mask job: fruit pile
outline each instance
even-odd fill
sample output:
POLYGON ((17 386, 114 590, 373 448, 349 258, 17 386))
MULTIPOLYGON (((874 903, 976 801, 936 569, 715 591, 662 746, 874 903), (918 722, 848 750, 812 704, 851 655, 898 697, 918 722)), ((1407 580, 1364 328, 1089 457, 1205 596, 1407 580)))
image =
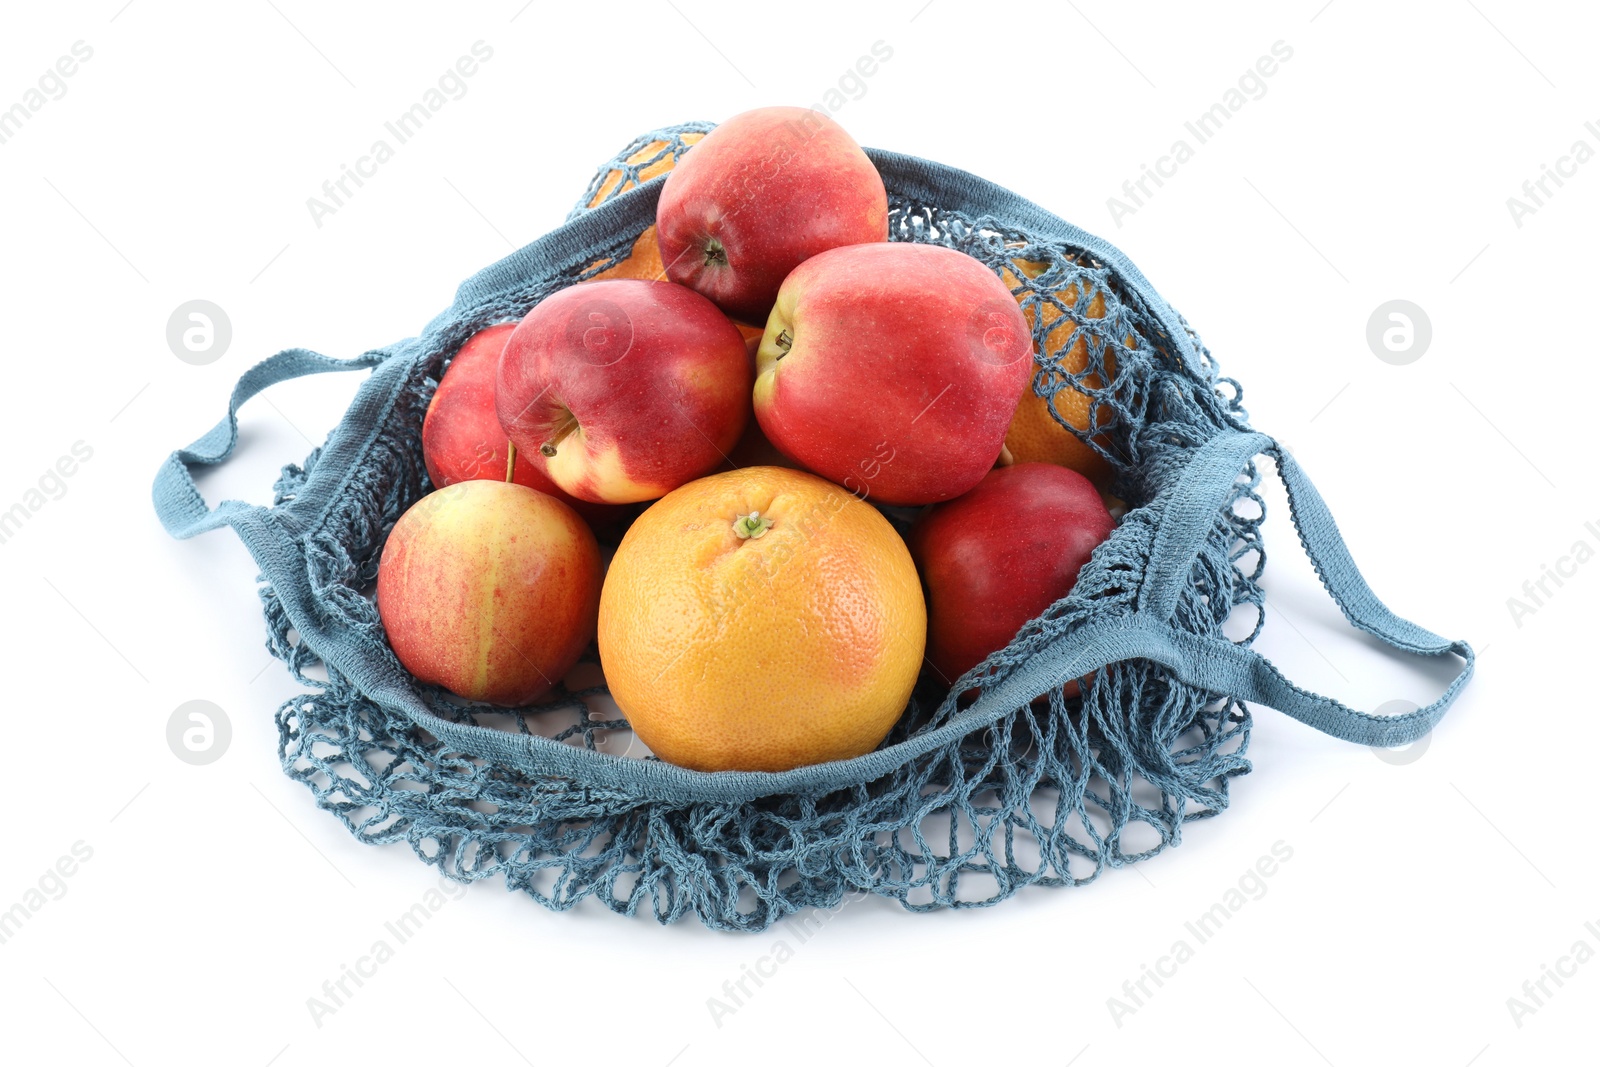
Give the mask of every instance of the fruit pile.
MULTIPOLYGON (((1033 265, 1019 260, 1011 277, 947 247, 889 241, 887 192, 875 166, 842 128, 817 111, 770 107, 734 117, 703 137, 667 174, 655 218, 627 260, 541 301, 520 321, 482 329, 453 355, 422 426, 423 456, 435 490, 399 517, 382 552, 377 609, 396 656, 414 676, 469 701, 519 708, 547 695, 595 642, 609 691, 634 732, 660 759, 698 770, 779 770, 862 755, 882 743, 921 677, 950 689, 1073 586, 1080 568, 1114 527, 1101 492, 1109 487, 1087 395, 1063 388, 1047 401, 1034 394, 1035 328, 1054 364, 1083 371, 1083 342, 1052 308, 1025 314, 1013 292, 1033 265)), ((1064 295, 1094 318, 1099 293, 1064 295)))

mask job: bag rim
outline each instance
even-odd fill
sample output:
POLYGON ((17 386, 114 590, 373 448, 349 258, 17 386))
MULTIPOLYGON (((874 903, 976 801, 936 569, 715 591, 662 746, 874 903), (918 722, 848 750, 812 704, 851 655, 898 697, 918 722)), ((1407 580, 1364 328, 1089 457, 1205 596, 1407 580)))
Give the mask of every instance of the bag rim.
MULTIPOLYGON (((695 771, 668 763, 610 755, 543 737, 448 721, 433 714, 393 653, 370 635, 321 613, 307 573, 306 536, 327 519, 343 485, 369 454, 386 414, 408 386, 417 367, 449 332, 490 325, 480 319, 536 279, 578 274, 625 233, 636 234, 652 221, 664 175, 588 210, 473 275, 458 288, 452 305, 429 322, 420 335, 343 363, 292 349, 251 368, 236 388, 227 419, 164 465, 155 482, 155 505, 169 531, 182 538, 222 524, 233 525, 263 569, 303 641, 372 701, 400 714, 459 750, 547 779, 565 779, 582 788, 616 791, 642 802, 745 802, 784 793, 819 794, 869 783, 1016 710, 1035 695, 1107 663, 1138 658, 1164 663, 1183 681, 1274 706, 1337 736, 1382 737, 1381 744, 1405 744, 1435 723, 1472 672, 1472 652, 1464 642, 1448 642, 1387 612, 1361 579, 1308 480, 1297 493, 1315 505, 1311 524, 1296 523, 1309 552, 1314 539, 1334 562, 1323 580, 1355 625, 1419 655, 1461 654, 1467 664, 1447 693, 1427 709, 1383 721, 1295 687, 1258 655, 1224 640, 1186 633, 1144 611, 1087 622, 1002 676, 978 701, 931 730, 851 759, 807 765, 786 771, 695 771), (265 508, 228 501, 208 512, 188 472, 188 463, 220 463, 233 451, 238 406, 271 383, 304 374, 377 366, 330 437, 302 492, 281 507, 265 508)), ((926 199, 952 211, 1080 248, 1111 268, 1165 329, 1186 374, 1203 384, 1211 379, 1181 318, 1119 249, 1001 186, 956 168, 896 152, 865 150, 897 194, 926 199)), ((1237 426, 1219 427, 1188 461, 1191 467, 1209 454, 1201 484, 1212 494, 1230 490, 1240 468, 1262 451, 1273 453, 1286 480, 1304 477, 1272 439, 1237 426)), ((1167 587, 1180 588, 1193 559, 1150 561, 1167 587)), ((1188 500, 1184 510, 1208 520, 1215 512, 1188 500)))

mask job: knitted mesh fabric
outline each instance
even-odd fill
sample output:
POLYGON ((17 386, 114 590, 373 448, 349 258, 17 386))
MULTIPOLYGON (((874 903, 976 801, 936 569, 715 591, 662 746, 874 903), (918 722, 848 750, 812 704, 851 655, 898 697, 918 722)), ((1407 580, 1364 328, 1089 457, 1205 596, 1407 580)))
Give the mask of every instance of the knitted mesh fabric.
POLYGON ((294 349, 246 374, 228 418, 157 477, 157 508, 176 535, 233 524, 261 563, 268 647, 309 690, 277 711, 282 769, 364 843, 406 842, 422 861, 461 881, 496 879, 556 911, 590 899, 627 916, 644 910, 666 924, 692 914, 710 928, 757 931, 800 909, 839 906, 847 893, 874 893, 916 911, 993 905, 1027 886, 1078 886, 1181 842, 1184 825, 1225 809, 1231 779, 1246 773, 1251 714, 1236 694, 1275 694, 1275 705, 1332 734, 1384 744, 1406 743, 1431 726, 1471 673, 1471 650, 1392 617, 1361 582, 1320 502, 1291 459, 1249 428, 1238 384, 1224 377, 1199 339, 1115 250, 979 179, 907 157, 871 152, 889 187, 891 240, 941 244, 972 256, 1008 280, 1035 324, 1037 395, 1075 389, 1091 400, 1093 434, 1071 430, 1106 459, 1129 510, 1082 570, 1074 588, 956 686, 979 695, 971 707, 925 679, 881 748, 870 756, 780 775, 695 773, 638 757, 626 722, 590 709, 604 689, 592 648, 577 672, 593 681, 513 712, 470 706, 404 675, 387 644, 371 594, 385 535, 405 509, 432 489, 421 458, 420 425, 449 357, 478 329, 519 318, 546 296, 623 260, 652 217, 660 180, 639 185, 640 171, 711 126, 699 122, 644 134, 602 167, 562 231, 583 234, 579 247, 530 256, 532 246, 479 274, 421 335, 343 365, 294 349), (1265 445, 1287 472, 1300 536, 1350 621, 1413 653, 1463 655, 1468 665, 1443 699, 1416 715, 1381 721, 1296 688, 1244 650, 1263 625, 1260 453, 1265 445), (225 459, 237 437, 233 412, 263 384, 297 374, 369 366, 378 368, 327 443, 278 478, 271 510, 227 503, 208 514, 184 466, 225 459), (1061 686, 1086 672, 1061 651, 1092 631, 1131 621, 1144 641, 1154 602, 1162 631, 1202 653, 1163 653, 1165 637, 1125 646, 1155 651, 1102 655, 1072 700, 1061 686), (1216 495, 1194 492, 1195 457, 1225 438, 1239 442, 1216 495), (1254 630, 1232 642, 1222 629, 1236 608, 1254 614, 1254 630), (1063 366, 1060 330, 1083 340, 1083 366, 1063 366), (1005 269, 1018 259, 1047 266, 1023 273, 1005 269))
MULTIPOLYGON (((1029 885, 1081 885, 1109 867, 1147 858, 1180 841, 1183 825, 1226 807, 1229 779, 1245 772, 1250 715, 1237 701, 1216 701, 1151 663, 1112 664, 1084 685, 1081 701, 1065 699, 1059 686, 987 727, 876 780, 825 793, 764 797, 741 804, 652 802, 572 788, 459 753, 372 701, 334 670, 322 682, 305 673, 318 656, 293 638, 271 584, 262 587, 271 650, 315 690, 284 705, 278 713, 282 766, 359 839, 374 844, 402 841, 446 875, 468 880, 499 878, 548 907, 565 910, 589 896, 626 915, 645 908, 665 923, 693 913, 711 927, 757 930, 801 908, 838 906, 845 892, 863 890, 898 900, 912 910, 990 905, 1029 885)), ((1037 365, 1033 388, 1042 397, 1073 388, 1092 396, 1096 434, 1087 440, 1116 470, 1118 490, 1134 507, 1082 572, 1073 594, 1035 620, 978 671, 993 676, 1091 614, 1128 610, 1160 510, 1154 499, 1182 468, 1190 449, 1224 427, 1245 424, 1237 385, 1219 377, 1207 353, 1205 376, 1189 374, 1168 348, 1158 323, 1124 289, 1111 269, 1083 252, 991 218, 971 218, 891 190, 891 239, 941 244, 973 256, 996 270, 1019 258, 1050 265, 1019 282, 1023 307, 1060 311, 1048 330, 1036 312, 1036 351, 1057 353, 1037 365), (1087 343, 1087 361, 1076 375, 1061 366, 1059 332, 1070 328, 1087 343), (1104 314, 1089 316, 1090 296, 1103 297, 1104 314)), ((519 317, 546 295, 624 259, 638 234, 625 234, 571 276, 533 279, 511 298, 481 308, 415 357, 411 386, 321 527, 304 533, 317 597, 383 643, 371 592, 384 535, 405 508, 430 489, 421 460, 420 427, 432 390, 454 350, 477 329, 519 317)), ((1236 495, 1257 505, 1250 515, 1224 509, 1180 606, 1181 625, 1215 635, 1236 604, 1261 604, 1258 476, 1253 470, 1236 495)), ((626 751, 626 721, 596 720, 584 700, 604 691, 599 683, 508 714, 469 709, 436 691, 425 695, 441 717, 551 737, 600 751, 626 751)), ((648 133, 601 167, 573 216, 584 213, 608 172, 622 171, 611 196, 632 190, 645 165, 685 149, 680 136, 697 125, 648 133), (659 153, 630 165, 627 158, 660 141, 659 153)), ((956 698, 923 685, 885 745, 940 724, 957 709, 956 698)), ((291 499, 320 454, 314 451, 303 466, 286 467, 276 487, 275 504, 291 499)))

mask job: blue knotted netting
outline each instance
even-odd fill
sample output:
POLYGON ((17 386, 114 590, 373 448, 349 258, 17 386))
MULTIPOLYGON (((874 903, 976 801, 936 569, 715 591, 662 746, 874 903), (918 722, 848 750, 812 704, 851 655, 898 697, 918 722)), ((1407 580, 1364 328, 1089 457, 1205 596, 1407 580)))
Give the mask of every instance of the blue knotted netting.
POLYGON ((1226 808, 1231 780, 1249 772, 1250 701, 1272 706, 1337 736, 1369 744, 1406 744, 1432 728, 1471 674, 1472 650, 1392 616, 1360 578, 1322 501, 1290 454, 1248 426, 1238 383, 1223 377, 1201 341, 1118 250, 1010 193, 963 172, 897 153, 869 151, 889 188, 891 240, 942 244, 977 258, 1010 282, 1036 326, 1036 394, 1076 389, 1090 398, 1092 433, 1073 430, 1107 461, 1128 511, 1080 574, 1076 588, 948 692, 924 680, 891 735, 869 756, 780 773, 687 771, 643 754, 605 694, 593 650, 575 674, 589 681, 512 712, 472 707, 409 678, 389 651, 371 594, 384 537, 401 512, 431 489, 420 453, 420 424, 452 352, 480 328, 519 318, 544 297, 621 262, 652 221, 661 180, 638 181, 649 164, 690 149, 683 136, 711 128, 700 122, 647 133, 602 166, 565 226, 464 282, 453 305, 414 338, 341 362, 296 348, 247 372, 222 423, 164 465, 154 489, 158 513, 176 536, 232 525, 260 563, 269 648, 309 690, 277 711, 282 769, 363 843, 407 843, 424 862, 461 881, 496 879, 557 911, 591 899, 623 915, 645 910, 667 923, 691 914, 715 929, 760 930, 798 909, 838 907, 846 893, 875 893, 915 911, 993 905, 1027 886, 1078 886, 1179 843, 1186 825, 1226 808), (1295 687, 1249 647, 1263 625, 1261 455, 1271 455, 1288 489, 1296 532, 1350 623, 1405 651, 1462 658, 1461 674, 1438 701, 1409 715, 1380 719, 1295 687), (195 489, 188 466, 223 462, 233 449, 238 405, 271 383, 312 372, 373 368, 342 424, 302 464, 285 467, 269 509, 227 502, 210 511, 195 489), (1063 696, 1063 682, 1092 673, 1075 700, 1063 696))

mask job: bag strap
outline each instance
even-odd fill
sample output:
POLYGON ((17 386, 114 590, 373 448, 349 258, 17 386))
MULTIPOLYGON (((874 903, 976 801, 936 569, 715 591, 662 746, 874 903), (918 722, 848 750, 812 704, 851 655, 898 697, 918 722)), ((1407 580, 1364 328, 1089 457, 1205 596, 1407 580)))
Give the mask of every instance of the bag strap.
POLYGON ((316 374, 368 369, 382 363, 389 353, 379 349, 348 360, 333 359, 305 349, 284 350, 255 365, 240 378, 231 395, 227 415, 190 446, 173 452, 158 470, 153 487, 153 501, 157 515, 171 536, 184 540, 205 531, 233 523, 242 512, 264 510, 238 501, 224 501, 215 509, 209 508, 192 478, 191 465, 214 466, 227 462, 238 442, 238 411, 246 401, 276 383, 316 374))
MULTIPOLYGON (((1005 715, 1038 693, 1111 663, 1140 658, 1163 663, 1185 682, 1207 691, 1273 707, 1330 735, 1365 745, 1398 746, 1417 740, 1436 724, 1473 674, 1474 654, 1465 641, 1450 642, 1390 613, 1362 579, 1320 495, 1289 454, 1266 435, 1225 430, 1198 450, 1168 498, 1134 613, 1090 622, 1036 653, 972 706, 934 730, 853 759, 774 772, 694 772, 672 765, 580 750, 542 736, 512 734, 440 720, 420 701, 401 669, 363 634, 336 626, 316 610, 297 539, 275 519, 278 510, 231 501, 209 510, 193 481, 189 465, 219 465, 230 457, 237 443, 237 411, 246 401, 272 384, 306 375, 375 367, 395 353, 379 349, 342 362, 299 348, 277 354, 246 372, 233 392, 226 417, 188 448, 175 451, 158 471, 153 492, 156 511, 172 536, 186 538, 223 525, 232 525, 274 585, 303 638, 335 661, 369 697, 403 709, 413 720, 459 748, 533 772, 566 776, 587 785, 632 791, 642 788, 663 799, 738 801, 779 792, 840 788, 875 778, 1005 715), (1300 539, 1328 590, 1353 625, 1395 647, 1419 655, 1457 654, 1465 666, 1438 700, 1405 716, 1374 716, 1295 686, 1262 655, 1223 638, 1199 636, 1174 626, 1171 618, 1197 558, 1247 462, 1264 451, 1276 458, 1300 539)), ((357 449, 367 433, 387 416, 387 396, 398 384, 372 380, 363 389, 360 424, 337 429, 328 447, 357 449)))
POLYGON ((1421 656, 1457 655, 1464 664, 1444 693, 1429 705, 1400 716, 1376 716, 1295 686, 1261 654, 1221 638, 1204 638, 1174 630, 1176 645, 1186 649, 1189 666, 1173 665, 1183 679, 1212 691, 1269 705, 1330 735, 1365 745, 1398 746, 1417 740, 1438 722, 1474 672, 1475 655, 1467 641, 1450 641, 1394 614, 1372 591, 1357 567, 1324 500, 1293 456, 1265 434, 1224 432, 1200 447, 1172 492, 1157 533, 1139 599, 1138 614, 1150 621, 1169 623, 1199 552, 1212 530, 1219 510, 1228 505, 1240 472, 1256 454, 1271 454, 1286 488, 1292 518, 1303 547, 1323 584, 1350 624, 1396 649, 1421 656))

